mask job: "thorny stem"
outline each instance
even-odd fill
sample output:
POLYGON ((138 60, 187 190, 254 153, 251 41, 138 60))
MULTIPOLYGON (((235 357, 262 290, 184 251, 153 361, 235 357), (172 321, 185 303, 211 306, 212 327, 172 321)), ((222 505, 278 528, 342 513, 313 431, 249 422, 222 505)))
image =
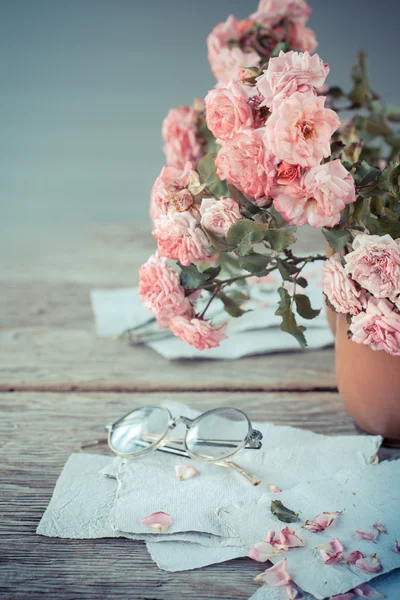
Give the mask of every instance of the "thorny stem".
POLYGON ((206 312, 209 307, 214 299, 217 295, 221 289, 221 282, 216 282, 216 287, 207 304, 204 309, 201 313, 198 318, 201 319, 203 319, 206 312))

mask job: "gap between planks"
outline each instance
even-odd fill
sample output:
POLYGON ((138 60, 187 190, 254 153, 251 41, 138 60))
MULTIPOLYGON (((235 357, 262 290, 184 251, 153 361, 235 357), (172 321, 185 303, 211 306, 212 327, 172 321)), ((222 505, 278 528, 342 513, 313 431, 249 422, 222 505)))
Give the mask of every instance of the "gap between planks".
POLYGON ((330 387, 288 388, 278 388, 258 386, 253 387, 249 386, 243 387, 238 386, 235 390, 229 387, 219 386, 213 386, 201 388, 194 388, 187 386, 181 386, 177 387, 171 386, 129 386, 89 384, 82 385, 66 384, 31 385, 31 384, 12 385, 0 384, 0 392, 10 393, 19 392, 30 392, 34 393, 38 392, 49 393, 88 393, 92 392, 101 393, 162 393, 164 392, 201 394, 209 392, 222 393, 241 393, 245 392, 254 393, 287 393, 294 394, 323 393, 338 393, 337 387, 330 387))

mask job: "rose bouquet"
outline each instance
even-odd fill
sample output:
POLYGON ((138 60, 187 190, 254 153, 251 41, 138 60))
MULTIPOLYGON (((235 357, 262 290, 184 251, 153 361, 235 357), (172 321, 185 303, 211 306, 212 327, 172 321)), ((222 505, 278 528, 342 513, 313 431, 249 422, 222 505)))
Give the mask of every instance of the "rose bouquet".
MULTIPOLYGON (((297 256, 294 251, 296 228, 306 224, 321 229, 335 253, 366 253, 366 244, 352 243, 361 234, 364 238, 391 235, 391 263, 397 270, 392 284, 397 287, 399 263, 393 258, 399 236, 399 167, 392 164, 400 140, 388 122, 400 120, 398 111, 385 105, 369 87, 363 54, 352 73, 354 85, 348 95, 339 88, 325 86, 329 67, 314 53, 315 37, 305 26, 310 10, 303 0, 287 1, 261 0, 258 11, 242 22, 232 17, 215 28, 208 38, 209 60, 219 83, 206 96, 204 103, 197 100, 194 107, 172 109, 162 125, 167 161, 152 189, 151 210, 158 250, 141 268, 139 290, 144 304, 153 312, 160 328, 169 327, 176 336, 200 349, 215 347, 226 337, 226 324, 213 324, 206 314, 213 301, 218 298, 230 316, 239 317, 245 312, 254 278, 266 278, 275 270, 283 280, 278 290, 280 301, 275 314, 281 318, 281 329, 295 336, 301 346, 306 346, 305 328, 296 323, 296 312, 304 319, 312 319, 318 314, 301 288, 308 287, 302 271, 309 262, 325 260, 325 256, 297 256), (354 115, 341 124, 337 113, 342 110, 354 111, 354 115)), ((374 300, 379 297, 399 320, 397 294, 376 296, 376 284, 371 292, 358 274, 362 267, 353 268, 355 254, 345 265, 346 257, 334 256, 324 268, 325 293, 334 308, 350 315, 356 328, 355 341, 360 341, 360 322, 364 314, 370 318, 374 300)), ((378 240, 383 253, 386 237, 378 240)))

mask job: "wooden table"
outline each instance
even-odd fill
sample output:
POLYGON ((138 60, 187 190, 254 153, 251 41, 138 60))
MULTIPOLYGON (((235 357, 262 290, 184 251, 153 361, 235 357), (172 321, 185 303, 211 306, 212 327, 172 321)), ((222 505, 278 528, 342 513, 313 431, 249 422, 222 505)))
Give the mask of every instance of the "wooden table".
MULTIPOLYGON (((52 241, 46 254, 15 254, 1 271, 0 390, 1 417, 0 424, 0 598, 22 600, 46 597, 72 600, 125 598, 146 600, 207 599, 247 599, 258 589, 254 582, 255 564, 243 559, 182 574, 170 574, 157 569, 142 543, 119 539, 89 540, 68 540, 44 538, 35 534, 36 527, 50 499, 56 481, 68 456, 79 447, 80 441, 97 436, 106 422, 139 404, 175 399, 204 410, 222 405, 244 408, 252 419, 292 425, 327 434, 354 433, 354 427, 336 392, 333 350, 252 357, 224 363, 204 360, 168 362, 148 348, 128 346, 124 340, 96 339, 88 294, 92 287, 130 286, 136 284, 138 268, 155 247, 146 226, 98 225, 83 235, 70 230, 52 241)), ((303 243, 314 248, 318 243, 311 234, 303 243)))

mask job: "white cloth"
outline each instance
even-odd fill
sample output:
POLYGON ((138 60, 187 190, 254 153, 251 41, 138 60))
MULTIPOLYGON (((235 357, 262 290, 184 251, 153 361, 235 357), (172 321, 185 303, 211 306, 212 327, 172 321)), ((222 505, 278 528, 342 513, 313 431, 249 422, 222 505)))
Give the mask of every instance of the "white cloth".
MULTIPOLYGON (((91 291, 91 304, 95 319, 96 331, 99 336, 118 336, 128 329, 137 328, 136 333, 147 338, 146 344, 167 359, 191 358, 222 359, 236 359, 246 356, 281 351, 291 351, 300 349, 297 341, 289 334, 282 332, 279 327, 281 319, 274 314, 279 302, 278 288, 280 279, 271 277, 271 283, 251 283, 251 299, 244 307, 248 312, 239 318, 230 317, 223 309, 221 301, 216 299, 206 314, 216 323, 228 322, 227 339, 217 348, 201 351, 179 340, 168 330, 160 330, 152 320, 153 316, 142 304, 137 288, 103 289, 95 289, 91 291)), ((297 293, 306 293, 310 299, 313 308, 322 309, 320 315, 311 321, 297 317, 298 324, 307 327, 306 337, 310 349, 322 348, 333 343, 333 337, 325 319, 320 267, 309 265, 308 269, 303 269, 310 284, 304 292, 300 288, 297 293)))

